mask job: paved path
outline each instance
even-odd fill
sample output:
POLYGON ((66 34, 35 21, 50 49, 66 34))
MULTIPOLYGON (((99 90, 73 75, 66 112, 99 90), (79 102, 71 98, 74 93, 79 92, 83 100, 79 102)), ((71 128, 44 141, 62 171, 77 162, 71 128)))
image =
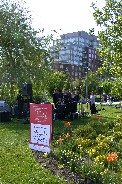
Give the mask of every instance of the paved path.
MULTIPOLYGON (((119 102, 112 102, 111 105, 119 105, 121 103, 119 102)), ((106 102, 101 103, 104 105, 110 105, 106 102)), ((95 104, 100 104, 100 102, 95 102, 95 104)))

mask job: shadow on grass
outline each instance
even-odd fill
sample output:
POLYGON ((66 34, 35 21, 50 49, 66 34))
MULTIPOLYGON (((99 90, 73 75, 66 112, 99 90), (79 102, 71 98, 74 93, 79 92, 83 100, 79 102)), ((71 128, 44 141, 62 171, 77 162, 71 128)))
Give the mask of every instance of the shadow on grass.
POLYGON ((7 122, 0 122, 1 129, 2 128, 4 128, 9 130, 13 130, 17 133, 18 132, 22 132, 24 130, 29 130, 30 126, 30 124, 24 124, 24 120, 17 120, 16 118, 12 118, 11 121, 7 122))
POLYGON ((122 112, 116 112, 116 114, 118 114, 122 115, 122 112))

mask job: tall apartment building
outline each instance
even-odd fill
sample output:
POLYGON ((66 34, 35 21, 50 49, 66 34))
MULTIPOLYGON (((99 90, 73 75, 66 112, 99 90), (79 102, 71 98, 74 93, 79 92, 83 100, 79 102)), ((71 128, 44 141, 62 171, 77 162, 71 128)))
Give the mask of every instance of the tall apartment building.
POLYGON ((68 73, 71 75, 72 79, 76 79, 85 75, 85 74, 88 70, 95 71, 98 69, 99 64, 98 55, 96 50, 99 46, 99 43, 97 39, 97 36, 92 36, 87 33, 84 31, 79 31, 77 32, 69 33, 61 35, 61 39, 59 40, 60 44, 60 48, 58 53, 54 48, 54 52, 53 50, 52 55, 57 62, 53 65, 55 71, 66 71, 66 73, 68 69, 68 73))

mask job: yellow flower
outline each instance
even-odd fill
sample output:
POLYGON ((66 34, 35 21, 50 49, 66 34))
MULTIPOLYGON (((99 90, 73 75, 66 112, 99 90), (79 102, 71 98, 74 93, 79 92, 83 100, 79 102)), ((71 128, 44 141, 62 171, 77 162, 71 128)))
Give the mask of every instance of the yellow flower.
POLYGON ((100 155, 98 156, 93 160, 96 162, 101 162, 105 161, 105 156, 104 155, 100 155))
POLYGON ((96 149, 92 149, 91 152, 94 154, 96 151, 96 149))
POLYGON ((48 155, 48 153, 46 151, 44 154, 44 157, 47 157, 48 155))

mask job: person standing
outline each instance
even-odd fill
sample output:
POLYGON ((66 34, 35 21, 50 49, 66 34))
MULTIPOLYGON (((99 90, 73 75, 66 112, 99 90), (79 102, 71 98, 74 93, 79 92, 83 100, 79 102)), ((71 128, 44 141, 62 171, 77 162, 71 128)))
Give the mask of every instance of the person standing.
POLYGON ((19 90, 19 94, 17 95, 18 107, 18 119, 21 119, 22 118, 23 106, 23 98, 21 92, 21 90, 19 90))
POLYGON ((90 97, 90 106, 91 114, 95 114, 96 113, 95 100, 95 96, 92 90, 90 97))

